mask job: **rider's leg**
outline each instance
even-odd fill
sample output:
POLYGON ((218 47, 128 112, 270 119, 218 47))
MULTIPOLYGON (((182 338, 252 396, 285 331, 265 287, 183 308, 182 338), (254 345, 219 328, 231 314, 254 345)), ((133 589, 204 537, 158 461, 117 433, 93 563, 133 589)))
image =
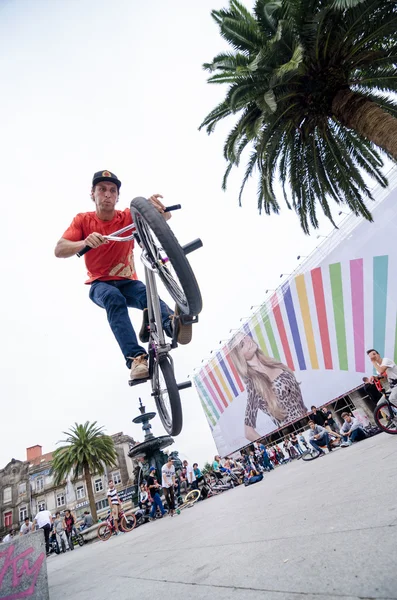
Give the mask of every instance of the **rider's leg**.
POLYGON ((97 281, 92 284, 89 295, 91 300, 96 304, 106 310, 109 324, 116 339, 126 360, 126 364, 130 369, 132 361, 131 357, 136 357, 146 355, 146 350, 138 344, 137 338, 128 313, 128 309, 127 300, 121 292, 114 284, 119 283, 116 281, 107 282, 97 281))
MULTIPOLYGON (((120 291, 126 300, 127 306, 143 310, 147 307, 147 301, 146 286, 141 281, 135 280, 124 280, 116 282, 117 287, 120 291)), ((170 337, 172 337, 172 322, 171 318, 175 313, 160 299, 160 307, 162 319, 162 323, 165 333, 170 337)))

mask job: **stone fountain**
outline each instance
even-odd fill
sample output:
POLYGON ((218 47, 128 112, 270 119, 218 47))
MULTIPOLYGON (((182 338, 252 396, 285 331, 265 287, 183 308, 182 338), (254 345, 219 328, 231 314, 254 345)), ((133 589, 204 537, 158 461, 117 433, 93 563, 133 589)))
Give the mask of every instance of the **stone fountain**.
POLYGON ((136 479, 139 485, 142 480, 148 477, 150 467, 155 465, 158 479, 161 482, 161 469, 167 460, 167 455, 161 451, 175 442, 170 435, 164 435, 159 437, 155 437, 151 430, 152 428, 150 421, 156 416, 156 412, 146 412, 145 408, 140 397, 139 399, 139 410, 141 414, 133 419, 133 423, 138 424, 142 424, 142 429, 144 432, 144 441, 131 446, 129 450, 129 457, 139 461, 140 466, 138 475, 136 479))

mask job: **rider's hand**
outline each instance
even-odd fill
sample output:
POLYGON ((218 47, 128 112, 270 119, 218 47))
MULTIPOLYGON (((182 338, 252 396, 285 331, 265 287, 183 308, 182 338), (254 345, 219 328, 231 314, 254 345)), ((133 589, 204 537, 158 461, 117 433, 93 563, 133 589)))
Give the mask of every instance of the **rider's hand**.
POLYGON ((150 197, 149 196, 149 200, 160 214, 162 214, 164 218, 167 222, 171 217, 171 213, 164 213, 165 205, 160 201, 160 197, 162 200, 163 196, 160 194, 155 194, 150 197))
POLYGON ((96 248, 103 244, 108 242, 108 240, 102 235, 96 232, 93 232, 84 240, 86 245, 92 248, 96 248))

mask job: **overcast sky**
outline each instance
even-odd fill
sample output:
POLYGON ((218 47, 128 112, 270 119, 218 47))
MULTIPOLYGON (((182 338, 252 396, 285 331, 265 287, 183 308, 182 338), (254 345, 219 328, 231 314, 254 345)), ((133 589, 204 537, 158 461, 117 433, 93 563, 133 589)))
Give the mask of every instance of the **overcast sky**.
MULTIPOLYGON (((306 255, 318 245, 317 233, 308 238, 300 230, 297 218, 285 208, 280 216, 259 216, 256 209, 256 182, 248 187, 243 207, 239 209, 237 199, 242 170, 232 177, 227 194, 220 190, 225 164, 221 150, 230 122, 210 137, 197 129, 204 116, 221 100, 226 90, 206 84, 206 75, 200 66, 225 48, 209 12, 226 4, 217 0, 194 2, 150 0, 144 3, 128 0, 0 0, 0 159, 2 210, 1 261, 2 283, 0 322, 1 343, 0 384, 1 407, 0 468, 13 457, 24 460, 26 447, 41 444, 45 453, 54 449, 64 430, 75 422, 98 421, 110 434, 122 431, 142 441, 142 431, 130 421, 137 413, 139 395, 150 410, 154 408, 148 384, 130 389, 123 358, 109 328, 105 312, 89 301, 83 260, 74 257, 63 261, 54 257, 53 247, 76 213, 94 209, 89 196, 92 173, 103 168, 115 172, 122 182, 119 208, 127 207, 134 196, 162 193, 167 204, 181 203, 184 209, 174 215, 171 224, 181 244, 201 236, 205 246, 190 257, 204 296, 204 309, 194 330, 192 344, 173 352, 178 379, 185 380, 244 317, 265 298, 265 289, 279 286, 281 273, 290 274, 298 265, 296 255, 306 255)), ((183 392, 184 428, 174 447, 189 458, 204 463, 216 450, 197 396, 193 389, 183 392)), ((165 433, 158 418, 152 423, 156 436, 165 433)), ((140 312, 131 310, 133 323, 140 326, 140 312)), ((327 235, 332 228, 325 222, 318 234, 327 235)), ((137 259, 139 276, 144 270, 137 259)))

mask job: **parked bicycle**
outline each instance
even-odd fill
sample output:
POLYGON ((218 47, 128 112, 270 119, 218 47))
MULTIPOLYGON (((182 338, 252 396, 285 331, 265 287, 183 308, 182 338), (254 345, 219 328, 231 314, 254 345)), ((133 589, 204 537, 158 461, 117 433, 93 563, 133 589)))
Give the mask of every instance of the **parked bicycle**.
MULTIPOLYGON (((141 260, 144 266, 147 291, 149 326, 149 379, 159 415, 165 429, 171 435, 178 435, 182 428, 182 409, 179 391, 192 386, 191 381, 176 383, 173 361, 170 354, 171 350, 177 347, 177 330, 178 322, 183 324, 196 323, 202 308, 202 300, 199 287, 186 255, 201 247, 202 243, 199 238, 184 246, 180 246, 170 227, 163 217, 146 198, 138 197, 133 199, 130 205, 133 223, 105 237, 108 241, 123 242, 134 239, 142 249, 141 260), (178 313, 174 321, 176 325, 171 343, 166 342, 161 319, 160 302, 155 275, 158 276, 177 305, 178 313)), ((166 207, 165 212, 181 209, 180 204, 166 207)), ((81 256, 92 249, 88 245, 76 255, 81 256)), ((141 379, 128 382, 132 386, 142 383, 147 379, 141 379)))
MULTIPOLYGON (((106 521, 99 526, 97 532, 98 538, 103 541, 107 541, 116 531, 113 517, 109 509, 108 514, 106 521)), ((120 508, 119 517, 118 523, 121 530, 125 533, 132 531, 135 527, 136 523, 136 518, 134 513, 125 514, 122 508, 120 508)))

